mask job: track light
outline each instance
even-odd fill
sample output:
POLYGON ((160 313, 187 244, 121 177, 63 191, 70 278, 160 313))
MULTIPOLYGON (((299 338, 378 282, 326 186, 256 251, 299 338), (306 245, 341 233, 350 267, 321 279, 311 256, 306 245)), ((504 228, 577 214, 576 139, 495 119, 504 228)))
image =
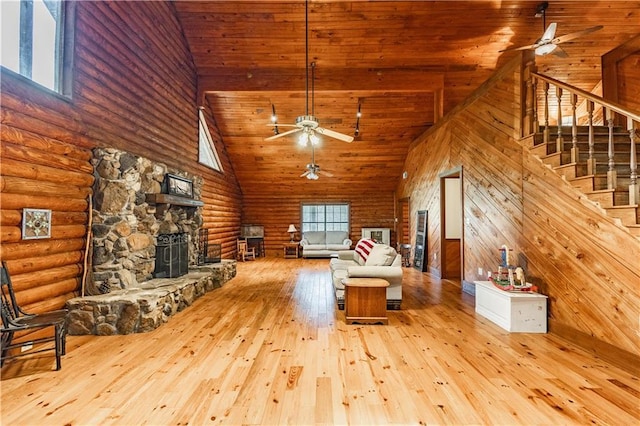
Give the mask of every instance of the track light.
POLYGON ((359 121, 362 114, 361 113, 361 105, 362 104, 358 103, 358 109, 356 115, 356 121, 354 135, 355 137, 359 136, 359 121))
POLYGON ((277 124, 277 117, 276 113, 275 106, 276 105, 272 104, 272 113, 271 120, 274 125, 274 135, 278 135, 279 133, 278 127, 277 124))

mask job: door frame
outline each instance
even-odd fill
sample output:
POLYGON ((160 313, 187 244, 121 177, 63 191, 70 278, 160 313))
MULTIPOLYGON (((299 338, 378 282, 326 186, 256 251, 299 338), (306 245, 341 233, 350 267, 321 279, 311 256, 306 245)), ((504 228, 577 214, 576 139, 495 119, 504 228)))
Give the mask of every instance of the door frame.
POLYGON ((445 183, 446 179, 456 178, 460 179, 460 210, 461 219, 460 254, 460 281, 464 281, 464 236, 465 232, 464 225, 464 200, 463 177, 463 166, 458 166, 439 174, 440 196, 440 274, 442 279, 447 279, 446 272, 446 249, 445 245, 446 209, 445 196, 446 198, 445 183))

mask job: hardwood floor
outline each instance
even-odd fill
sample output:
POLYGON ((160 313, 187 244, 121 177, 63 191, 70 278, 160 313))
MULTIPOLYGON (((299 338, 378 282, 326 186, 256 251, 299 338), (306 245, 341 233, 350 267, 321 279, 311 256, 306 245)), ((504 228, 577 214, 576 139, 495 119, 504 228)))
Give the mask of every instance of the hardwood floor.
POLYGON ((345 325, 344 311, 337 311, 326 259, 298 260, 266 259, 238 263, 238 275, 222 288, 209 293, 153 333, 111 337, 69 336, 62 369, 54 372, 52 356, 7 361, 2 370, 2 425, 55 425, 106 424, 123 425, 162 424, 522 424, 639 424, 640 378, 594 357, 550 334, 510 334, 475 314, 473 297, 461 293, 457 284, 432 278, 412 268, 405 268, 402 311, 389 311, 389 325, 345 325))

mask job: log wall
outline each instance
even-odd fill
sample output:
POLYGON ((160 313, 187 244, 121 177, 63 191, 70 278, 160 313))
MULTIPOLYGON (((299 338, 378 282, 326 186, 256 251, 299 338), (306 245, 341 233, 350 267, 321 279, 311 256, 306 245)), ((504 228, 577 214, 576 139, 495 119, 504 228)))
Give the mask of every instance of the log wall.
MULTIPOLYGON (((480 88, 465 104, 456 109, 414 143, 405 163, 410 179, 399 182, 398 197, 411 197, 412 219, 418 210, 428 209, 429 266, 436 274, 440 269, 440 211, 438 174, 462 166, 464 228, 463 279, 466 283, 485 278, 477 275, 479 266, 486 270, 495 270, 499 260, 498 250, 503 243, 513 248, 513 254, 528 273, 528 279, 539 285, 542 293, 549 296, 549 331, 560 334, 605 357, 616 358, 619 363, 637 361, 640 345, 637 338, 640 294, 637 284, 640 280, 640 245, 635 238, 535 157, 516 139, 519 132, 519 62, 513 61, 480 88)), ((414 222, 410 221, 412 239, 415 233, 414 222)))
MULTIPOLYGON (((289 224, 293 223, 300 232, 301 226, 301 203, 349 203, 351 216, 350 231, 350 237, 355 244, 361 237, 361 227, 383 227, 392 229, 392 246, 396 240, 394 229, 393 193, 386 194, 370 193, 356 196, 352 196, 348 199, 333 197, 329 194, 314 196, 306 196, 292 195, 288 197, 276 197, 266 194, 262 196, 256 195, 245 195, 243 202, 243 223, 263 225, 265 230, 265 249, 269 256, 283 257, 283 244, 291 239, 287 231, 289 224)), ((302 237, 299 231, 296 235, 296 241, 302 237)))
MULTIPOLYGON (((1 147, 2 167, 0 174, 1 203, 0 210, 0 259, 6 260, 21 303, 35 312, 61 307, 80 288, 88 221, 88 202, 93 182, 93 170, 89 161, 92 147, 113 147, 150 158, 203 177, 204 227, 209 228, 210 242, 223 244, 223 257, 235 257, 235 240, 239 234, 241 195, 234 173, 223 146, 216 144, 225 173, 219 173, 198 163, 198 139, 196 94, 197 74, 186 42, 171 2, 66 2, 75 9, 76 21, 72 96, 68 98, 56 95, 6 70, 2 71, 1 147), (43 240, 21 240, 21 215, 24 207, 52 209, 52 238, 43 240)), ((212 127, 212 136, 220 138, 212 127)))

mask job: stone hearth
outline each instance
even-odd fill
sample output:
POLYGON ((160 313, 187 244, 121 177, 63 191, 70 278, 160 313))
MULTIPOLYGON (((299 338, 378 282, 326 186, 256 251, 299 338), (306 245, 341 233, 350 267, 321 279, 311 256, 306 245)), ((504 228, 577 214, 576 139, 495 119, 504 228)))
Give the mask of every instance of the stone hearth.
POLYGON ((221 263, 192 267, 188 274, 175 278, 160 278, 141 283, 137 287, 113 291, 106 294, 74 298, 67 301, 66 307, 70 310, 67 319, 68 333, 74 335, 92 334, 99 335, 114 335, 147 332, 157 328, 168 321, 171 316, 189 306, 198 298, 206 293, 222 286, 236 275, 236 260, 223 260, 221 263))

